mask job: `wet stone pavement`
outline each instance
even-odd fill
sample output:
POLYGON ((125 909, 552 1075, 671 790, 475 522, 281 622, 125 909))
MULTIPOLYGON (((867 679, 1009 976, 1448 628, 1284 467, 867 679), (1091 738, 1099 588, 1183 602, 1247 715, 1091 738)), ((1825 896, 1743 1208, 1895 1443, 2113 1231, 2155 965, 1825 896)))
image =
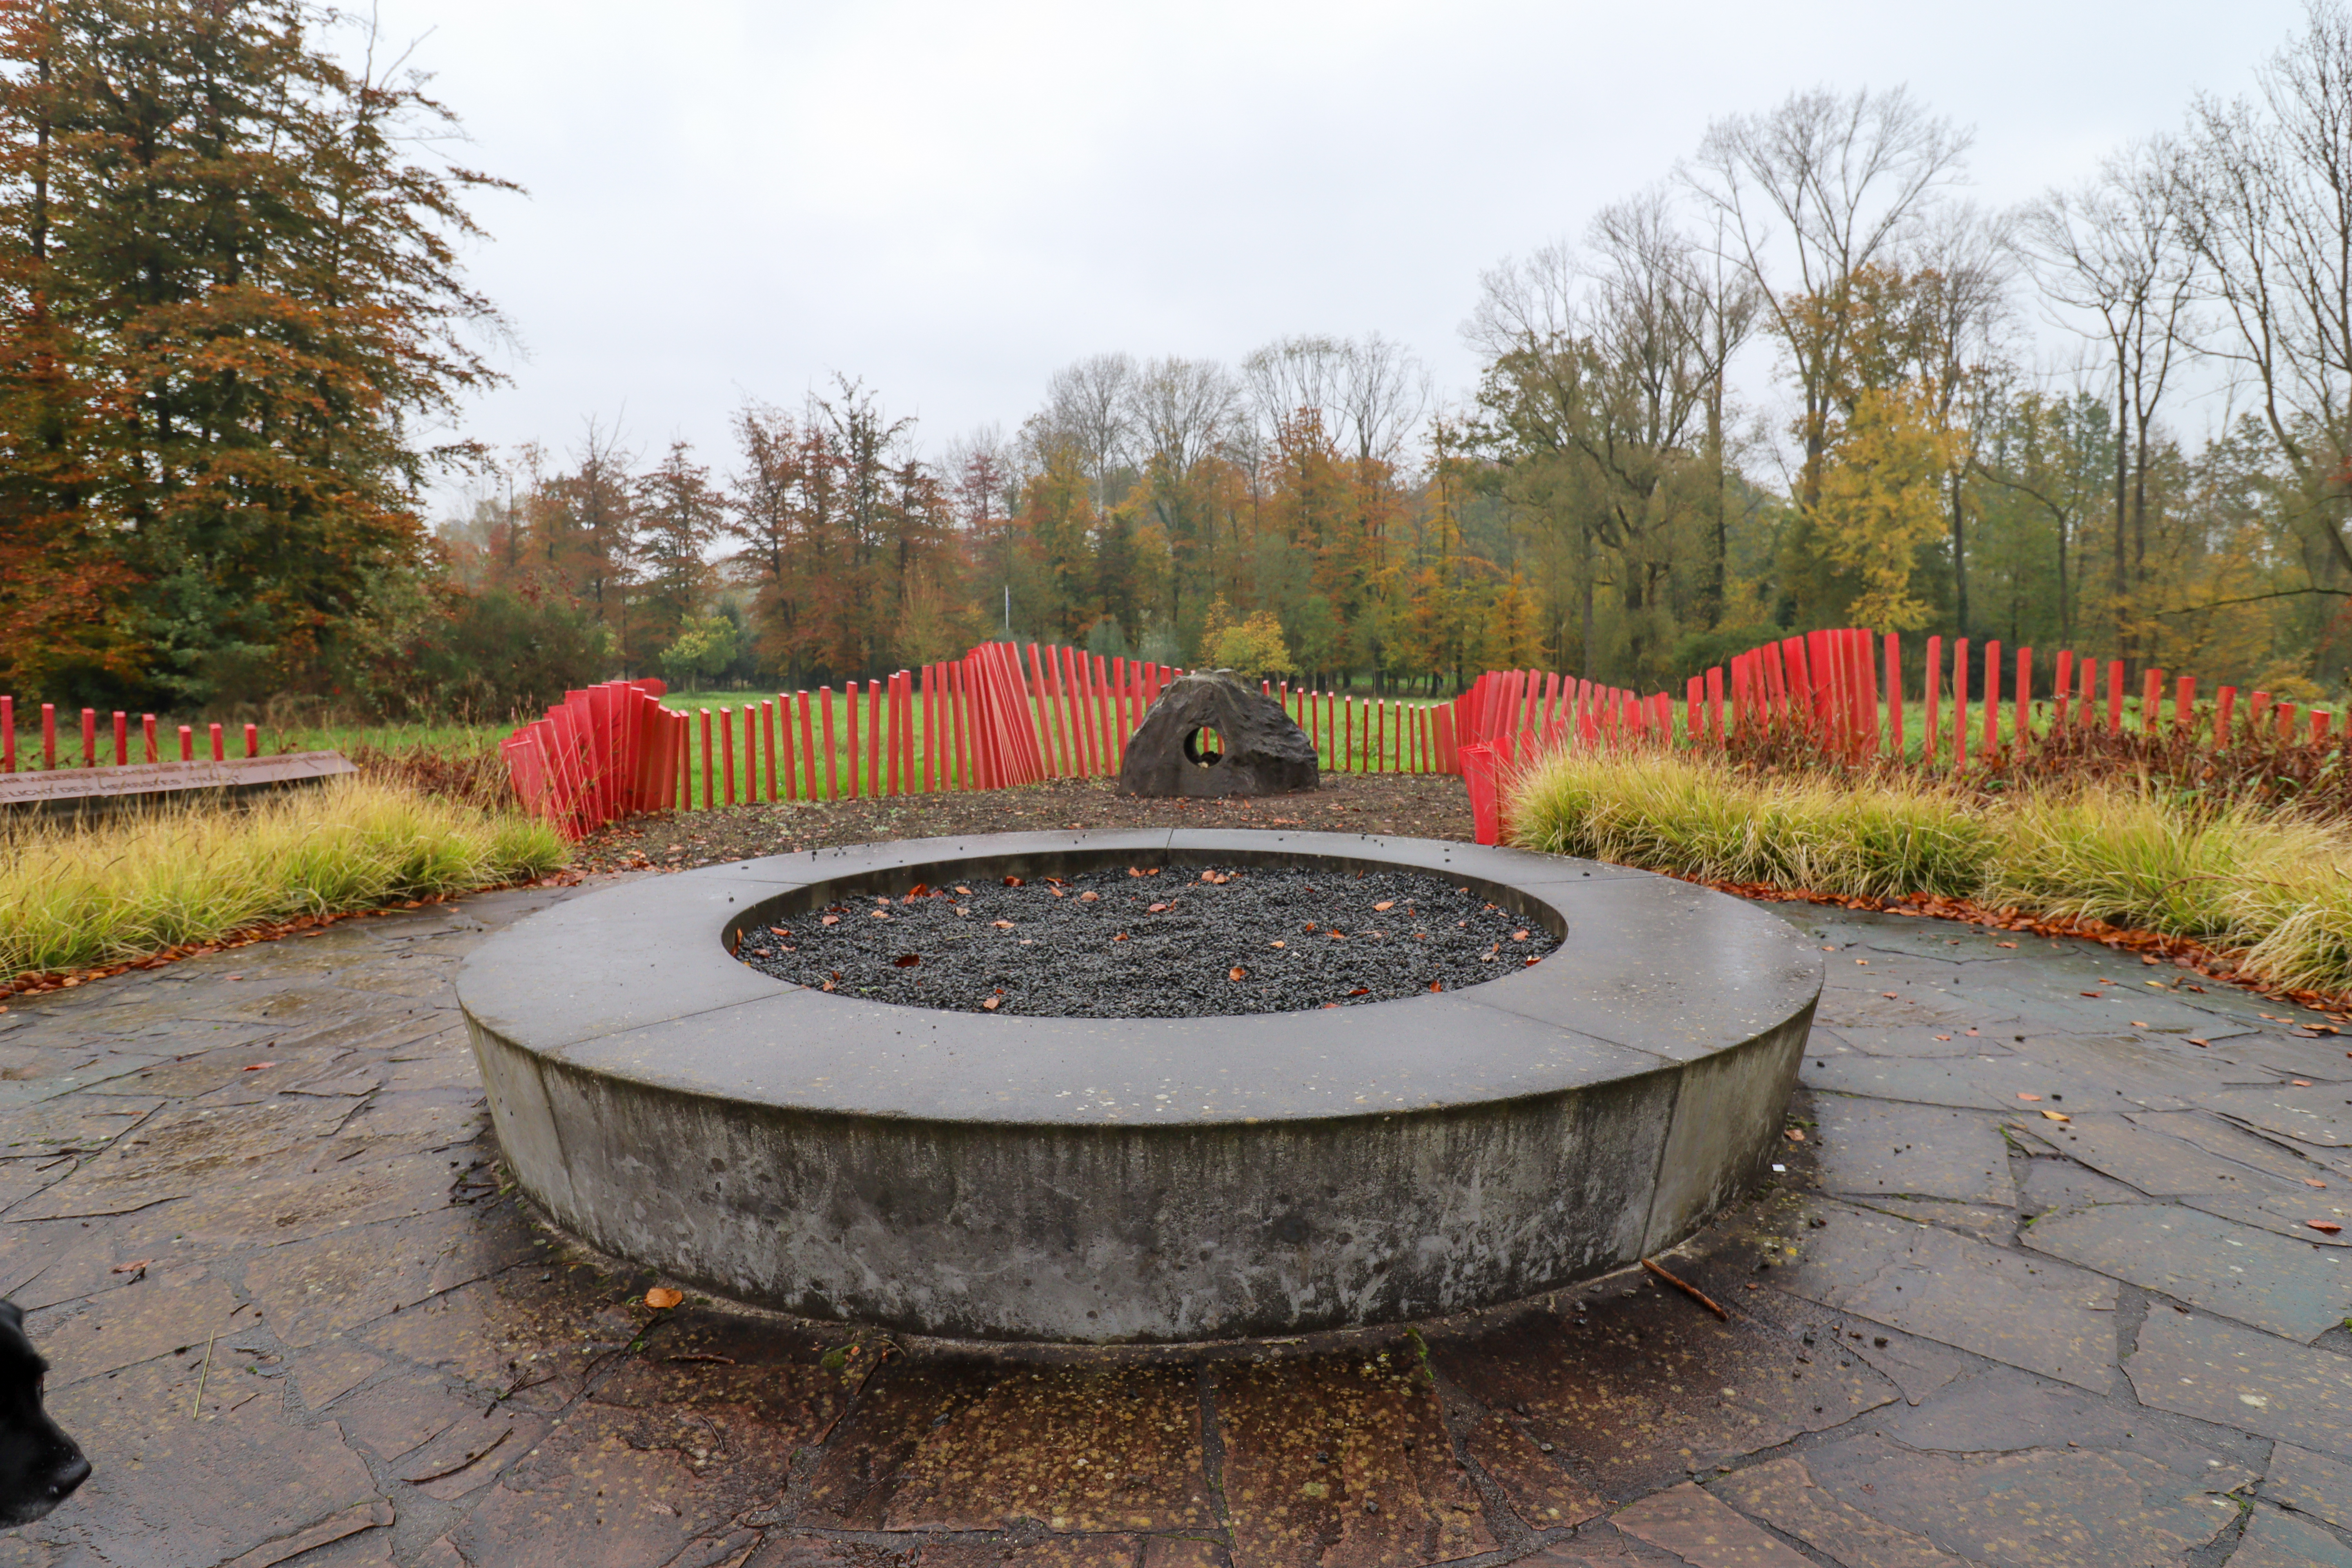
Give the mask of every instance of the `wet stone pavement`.
POLYGON ((641 1300, 656 1282, 550 1235, 505 1187, 448 983, 481 935, 566 893, 488 895, 17 1002, 0 1014, 0 1280, 53 1365, 49 1404, 93 1458, 94 1479, 47 1521, 0 1538, 0 1564, 469 1564, 1174 1568, 1612 1561, 1736 1568, 1818 1564, 2352 1564, 2352 1047, 2298 1034, 2285 1006, 2101 950, 1923 921, 1780 908, 1822 943, 1829 977, 1780 1179, 1665 1262, 1733 1313, 1727 1323, 1643 1274, 1621 1275, 1509 1310, 1403 1331, 1170 1352, 989 1351, 779 1320, 694 1300, 660 1313, 641 1300))

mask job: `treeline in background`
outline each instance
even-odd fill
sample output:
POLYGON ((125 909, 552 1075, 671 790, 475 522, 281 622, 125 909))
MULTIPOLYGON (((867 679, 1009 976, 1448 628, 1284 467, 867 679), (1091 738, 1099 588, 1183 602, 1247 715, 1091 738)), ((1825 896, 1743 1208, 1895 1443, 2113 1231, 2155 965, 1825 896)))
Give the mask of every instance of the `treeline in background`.
POLYGON ((2076 185, 2001 212, 1963 199, 1970 138, 1904 92, 1811 92, 1716 121, 1667 180, 1602 210, 1580 236, 1463 280, 1478 381, 1449 400, 1408 349, 1378 336, 1282 338, 1234 363, 1105 353, 1066 366, 1018 422, 934 441, 851 374, 789 406, 745 402, 724 450, 640 447, 599 423, 568 444, 498 453, 423 438, 494 374, 476 348, 500 326, 451 260, 484 174, 402 161, 447 114, 412 79, 354 77, 314 42, 325 16, 289 4, 100 4, 9 10, 0 254, 0 688, 106 705, 226 706, 284 691, 390 715, 462 710, 494 718, 606 675, 661 675, 676 685, 791 687, 882 675, 1006 635, 1331 685, 1445 695, 1491 667, 1538 667, 1651 689, 1765 639, 1829 625, 1997 638, 2326 699, 2352 667, 2352 17, 2317 3, 2242 100, 2198 99, 2076 185), (473 503, 429 530, 421 518, 436 464, 471 475, 473 503))

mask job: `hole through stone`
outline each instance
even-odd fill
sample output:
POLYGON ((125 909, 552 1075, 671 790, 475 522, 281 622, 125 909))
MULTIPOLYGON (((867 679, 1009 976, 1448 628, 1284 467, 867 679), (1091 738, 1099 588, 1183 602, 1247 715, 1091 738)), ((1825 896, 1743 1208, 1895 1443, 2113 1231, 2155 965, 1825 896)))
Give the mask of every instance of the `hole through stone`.
POLYGON ((1182 745, 1183 753, 1189 762, 1202 767, 1213 766, 1221 762, 1223 754, 1222 737, 1213 728, 1202 727, 1194 730, 1185 737, 1182 745))

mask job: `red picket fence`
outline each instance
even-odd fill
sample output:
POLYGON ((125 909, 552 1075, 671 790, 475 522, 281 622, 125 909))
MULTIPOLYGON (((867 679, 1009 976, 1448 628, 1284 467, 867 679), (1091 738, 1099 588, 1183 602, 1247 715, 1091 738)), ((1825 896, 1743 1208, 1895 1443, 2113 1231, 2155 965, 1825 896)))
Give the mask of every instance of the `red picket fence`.
MULTIPOLYGON (((117 766, 176 761, 201 761, 195 725, 161 726, 163 734, 175 727, 177 758, 164 756, 156 714, 139 713, 137 735, 132 734, 131 715, 121 710, 110 712, 111 759, 103 759, 100 710, 85 708, 79 713, 79 758, 59 763, 57 714, 56 704, 41 703, 39 768, 117 766), (133 757, 134 742, 142 754, 133 757)), ((0 774, 19 772, 17 704, 12 696, 0 696, 0 774)), ((227 728, 217 722, 206 725, 206 757, 213 761, 227 760, 227 728)), ((249 758, 260 755, 258 726, 243 724, 243 755, 249 758)))
POLYGON ((1120 767, 1127 740, 1174 669, 1121 658, 1103 658, 1069 647, 990 643, 960 659, 897 672, 881 680, 785 693, 688 716, 659 703, 667 689, 659 680, 619 681, 568 694, 564 702, 502 743, 518 795, 527 810, 552 821, 572 837, 634 812, 706 808, 718 805, 1008 787, 1053 778, 1110 775, 1120 767))
POLYGON ((2061 651, 2042 668, 2029 647, 2005 657, 1999 640, 1985 642, 1972 659, 1969 640, 1927 637, 1919 691, 1906 692, 1903 646, 1897 635, 1847 628, 1811 632, 1766 644, 1687 679, 1681 705, 1665 691, 1648 696, 1535 669, 1487 672, 1450 706, 1464 754, 1475 746, 1490 750, 1495 767, 1468 769, 1482 843, 1503 830, 1495 801, 1479 801, 1480 789, 1498 791, 1502 775, 1566 744, 1721 747, 1779 726, 1794 731, 1832 757, 1856 764, 1885 760, 1925 770, 1963 773, 2019 744, 2032 745, 2073 726, 2154 734, 2166 726, 2189 739, 2226 747, 2234 734, 2256 731, 2311 743, 2352 731, 2327 710, 2273 701, 2270 693, 2220 686, 2209 708, 2199 704, 2197 679, 2149 668, 2130 691, 2124 662, 2061 651), (1922 716, 1915 735, 1907 721, 1914 706, 1922 716))

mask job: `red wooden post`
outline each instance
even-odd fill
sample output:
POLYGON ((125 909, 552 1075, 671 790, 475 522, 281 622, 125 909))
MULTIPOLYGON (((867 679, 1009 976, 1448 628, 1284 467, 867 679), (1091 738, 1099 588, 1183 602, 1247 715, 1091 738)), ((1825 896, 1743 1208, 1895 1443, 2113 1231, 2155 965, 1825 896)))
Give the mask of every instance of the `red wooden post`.
POLYGON ((747 700, 742 707, 743 737, 741 801, 748 804, 760 800, 759 744, 754 706, 747 700))
POLYGON ((2032 649, 2021 647, 2017 654, 2015 684, 2013 699, 2013 729, 2012 744, 2021 754, 2032 739, 2032 649))
POLYGON ((884 793, 886 781, 884 756, 885 723, 883 681, 868 680, 867 685, 867 752, 866 793, 877 797, 884 793))
POLYGON ((81 712, 81 767, 95 767, 97 759, 96 721, 95 710, 85 708, 81 712))
POLYGON ((2275 710, 2274 734, 2281 740, 2291 740, 2298 706, 2291 702, 2280 702, 2275 710))
POLYGON ((2095 723, 2098 667, 2095 658, 2085 656, 2081 662, 2079 686, 2079 703, 2076 721, 2086 728, 2095 723))
POLYGON ((1114 698, 1114 722, 1109 769, 1115 775, 1123 765, 1124 749, 1132 731, 1132 695, 1129 682, 1128 661, 1121 656, 1110 660, 1111 683, 1114 698))
POLYGON ((859 699, 860 686, 857 681, 845 681, 843 696, 845 711, 845 795, 849 798, 858 798, 863 795, 860 757, 859 699))
POLYGON ((1957 773, 1965 770, 1967 755, 1967 719, 1969 676, 1967 637, 1955 638, 1953 658, 1953 771, 1957 773))
POLYGON ((1046 644, 1041 660, 1039 646, 1033 641, 1028 647, 1031 678, 1034 688, 1034 721, 1041 736, 1043 754, 1047 774, 1053 777, 1066 776, 1057 756, 1052 701, 1053 684, 1048 674, 1055 663, 1055 644, 1046 644))
POLYGON ((1990 639, 1985 645, 1985 686, 1982 695, 1984 717, 1983 752, 1988 763, 1997 758, 1999 752, 1998 729, 2000 701, 2001 668, 1999 639, 1990 639))
POLYGON ((194 731, 191 725, 180 725, 178 729, 180 751, 180 761, 192 763, 194 759, 194 731))
POLYGON ((14 773, 16 770, 16 736, 14 697, 0 696, 0 773, 14 773))
POLYGON ((2154 735, 2159 726, 2164 677, 2160 669, 2151 668, 2145 672, 2141 710, 2141 732, 2147 735, 2154 735))
POLYGON ((257 724, 248 723, 244 726, 245 739, 245 755, 248 758, 258 757, 259 753, 258 728, 257 724))
MULTIPOLYGON (((212 761, 226 761, 223 726, 216 722, 209 724, 209 737, 212 761)), ((118 731, 118 742, 121 738, 118 731)))
MULTIPOLYGON (((833 758, 833 687, 817 687, 816 691, 816 722, 825 732, 825 794, 812 795, 812 799, 840 799, 842 795, 842 782, 833 758)), ((809 766, 816 766, 816 758, 809 759, 809 766)))
POLYGON ((2071 650, 2063 650, 2057 655, 2053 685, 2053 731, 2063 730, 2068 721, 2074 655, 2071 650))
POLYGON ((2310 715, 2310 743, 2316 745, 2326 739, 2329 731, 2330 716, 2326 711, 2315 710, 2310 715))
POLYGON ((1859 705, 1859 719, 1863 733, 1862 753, 1865 757, 1874 757, 1883 752, 1885 733, 1882 728, 1882 697, 1877 668, 1873 658, 1873 640, 1871 633, 1865 628, 1854 632, 1854 662, 1859 705))
POLYGON ((52 771, 56 770, 56 725, 55 704, 44 702, 41 706, 44 768, 52 771))
POLYGON ((2236 690, 2233 687, 2223 685, 2218 689, 2215 720, 2214 739, 2217 746, 2227 746, 2230 742, 2231 720, 2236 690))
POLYGON ((1884 636, 1885 685, 1887 742, 1894 759, 1899 763, 1905 755, 1905 721, 1899 641, 1897 634, 1890 632, 1884 636))
POLYGON ((1938 635, 1927 638, 1923 669, 1924 702, 1923 745, 1922 765, 1931 767, 1935 764, 1941 739, 1938 722, 1939 698, 1942 682, 1941 658, 1943 638, 1938 635))
POLYGON ((1693 676, 1685 679, 1685 739, 1688 744, 1696 745, 1703 738, 1705 733, 1703 713, 1705 681, 1701 676, 1693 676))
POLYGON ((776 792, 776 743, 775 704, 772 700, 762 699, 760 705, 762 775, 762 786, 759 793, 759 798, 772 802, 779 798, 776 792))
POLYGON ((804 689, 795 693, 802 757, 801 777, 803 787, 800 798, 814 801, 824 798, 820 794, 819 752, 814 728, 814 715, 810 695, 804 689))
POLYGON ((112 714, 114 751, 114 763, 118 766, 127 765, 129 761, 128 749, 129 737, 128 727, 128 715, 122 710, 114 710, 112 714))
POLYGON ((2185 734, 2193 728, 2196 679, 2183 675, 2175 680, 2173 718, 2176 730, 2185 734))
POLYGON ((2119 660, 2109 660, 2107 678, 2108 726, 2110 733, 2119 734, 2121 729, 2125 664, 2119 660))
POLYGON ((713 750, 712 723, 710 710, 704 708, 698 710, 700 717, 699 735, 702 766, 701 808, 708 809, 716 804, 716 761, 713 750))

